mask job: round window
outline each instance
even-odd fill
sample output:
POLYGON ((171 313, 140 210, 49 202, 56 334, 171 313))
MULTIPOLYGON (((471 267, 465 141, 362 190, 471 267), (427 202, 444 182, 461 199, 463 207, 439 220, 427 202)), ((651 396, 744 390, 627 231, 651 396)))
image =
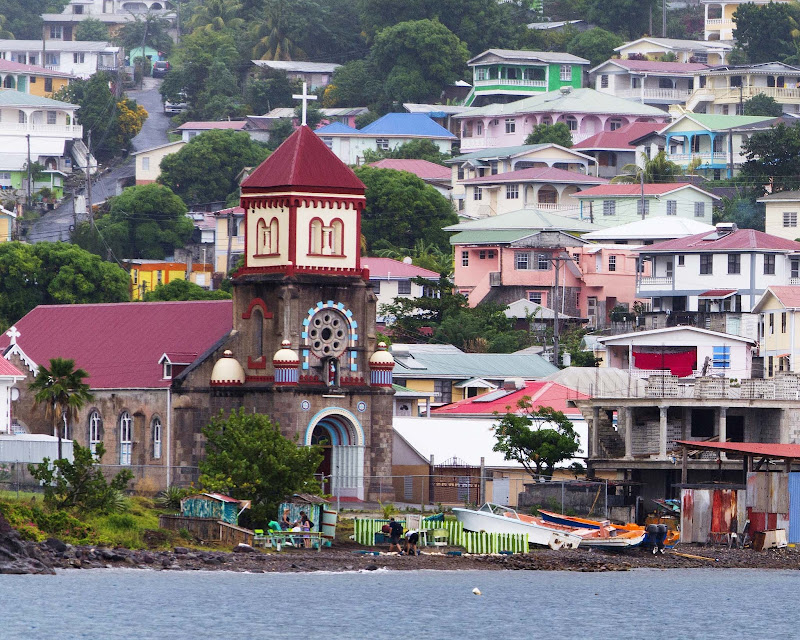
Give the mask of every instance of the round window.
POLYGON ((328 309, 323 309, 315 314, 311 319, 308 332, 309 340, 312 351, 317 357, 338 357, 347 349, 348 336, 348 326, 346 318, 339 312, 328 309))

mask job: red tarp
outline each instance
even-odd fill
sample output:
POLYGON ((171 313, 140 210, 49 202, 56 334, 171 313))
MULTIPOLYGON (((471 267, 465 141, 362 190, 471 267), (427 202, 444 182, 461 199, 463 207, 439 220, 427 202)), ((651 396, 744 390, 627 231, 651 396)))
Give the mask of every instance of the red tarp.
POLYGON ((654 370, 668 370, 674 375, 681 377, 690 376, 696 366, 697 358, 695 349, 691 349, 683 352, 675 353, 648 353, 633 351, 634 362, 637 369, 654 370))

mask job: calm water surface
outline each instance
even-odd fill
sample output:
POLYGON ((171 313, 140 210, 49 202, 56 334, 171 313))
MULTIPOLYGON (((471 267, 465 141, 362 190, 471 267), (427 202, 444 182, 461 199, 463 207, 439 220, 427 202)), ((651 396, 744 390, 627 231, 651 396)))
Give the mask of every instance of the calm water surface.
POLYGON ((434 639, 539 638, 577 639, 636 638, 670 639, 683 638, 800 638, 800 613, 794 601, 800 587, 800 572, 741 570, 639 570, 623 573, 600 573, 475 571, 453 572, 373 572, 338 574, 245 574, 222 572, 159 572, 128 570, 65 571, 56 576, 0 576, 0 639, 27 639, 259 638, 390 638, 398 640, 434 639), (482 597, 470 593, 475 585, 483 591, 482 597))

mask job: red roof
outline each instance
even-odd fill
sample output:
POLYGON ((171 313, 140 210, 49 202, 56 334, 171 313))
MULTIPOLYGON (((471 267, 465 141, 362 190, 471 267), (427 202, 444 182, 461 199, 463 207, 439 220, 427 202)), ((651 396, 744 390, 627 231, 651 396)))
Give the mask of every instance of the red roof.
MULTIPOLYGON (((88 382, 92 388, 161 388, 169 386, 171 381, 162 379, 162 368, 158 363, 164 353, 204 353, 232 330, 232 302, 228 300, 214 301, 166 302, 37 306, 14 325, 20 333, 17 343, 24 353, 37 364, 47 364, 50 359, 58 357, 74 359, 77 366, 89 372, 88 382)), ((9 345, 9 337, 4 334, 0 338, 0 350, 9 345)))
POLYGON ((349 167, 342 162, 308 126, 301 126, 278 147, 241 185, 243 193, 251 193, 273 188, 298 187, 343 194, 364 194, 366 187, 349 167))
POLYGON ((0 377, 25 377, 25 374, 8 361, 1 357, 0 358, 0 377))
MULTIPOLYGON (((641 184, 607 184, 583 190, 577 194, 571 194, 574 196, 586 197, 599 196, 640 196, 642 189, 641 184)), ((692 187, 691 183, 649 183, 644 185, 644 191, 645 195, 663 195, 684 187, 692 187)))
POLYGON ((369 269, 371 277, 385 278, 390 277, 395 279, 400 278, 424 277, 438 280, 439 274, 433 271, 400 261, 389 258, 373 257, 361 258, 361 266, 369 269))
POLYGON ((370 164, 371 167, 404 171, 414 174, 424 180, 450 180, 452 175, 451 169, 426 160, 416 159, 389 159, 387 158, 370 164))
POLYGON ((746 454, 763 456, 771 458, 788 459, 786 458, 800 459, 800 444, 760 443, 754 443, 750 442, 742 443, 701 441, 676 441, 676 444, 686 445, 690 448, 716 450, 746 454))
POLYGON ((564 183, 597 184, 604 185, 608 183, 607 179, 551 167, 534 167, 475 178, 463 180, 461 184, 481 184, 507 182, 534 181, 564 183))
POLYGON ((731 296, 739 291, 736 289, 713 289, 699 294, 698 298, 708 298, 712 299, 719 298, 725 298, 731 296))
POLYGON ((177 130, 202 130, 223 129, 242 130, 246 124, 246 121, 190 121, 179 126, 177 130))
POLYGON ((784 285, 785 286, 770 286, 769 289, 772 293, 781 303, 785 308, 800 308, 800 287, 784 285))
POLYGON ((230 213, 237 215, 244 215, 245 209, 239 206, 236 206, 213 212, 213 216, 226 216, 230 213))
POLYGON ((517 402, 526 396, 530 397, 530 401, 534 408, 540 406, 548 406, 568 414, 580 414, 579 409, 567 405, 567 400, 588 399, 592 397, 557 383, 548 381, 527 381, 523 389, 512 391, 507 393, 501 390, 491 391, 486 394, 452 403, 432 410, 431 414, 440 415, 467 414, 486 415, 492 415, 496 412, 504 413, 517 410, 517 402))
POLYGON ((609 61, 627 69, 634 71, 643 71, 657 73, 667 73, 671 74, 690 73, 703 70, 709 68, 709 65, 701 63, 691 63, 667 62, 643 60, 616 59, 609 61))
POLYGON ((792 252, 800 252, 800 243, 751 229, 740 229, 719 238, 716 232, 705 232, 681 238, 659 242, 642 249, 642 253, 685 251, 711 251, 752 250, 756 249, 792 252))
POLYGON ((664 123, 637 122, 633 122, 614 131, 602 131, 580 142, 573 145, 572 149, 605 149, 628 150, 635 150, 635 146, 631 145, 630 142, 638 138, 658 131, 664 127, 664 123))
POLYGON ((71 78, 76 77, 69 73, 52 70, 39 66, 20 63, 3 59, 0 59, 0 71, 9 72, 23 72, 21 73, 36 75, 36 74, 57 77, 64 77, 71 78))

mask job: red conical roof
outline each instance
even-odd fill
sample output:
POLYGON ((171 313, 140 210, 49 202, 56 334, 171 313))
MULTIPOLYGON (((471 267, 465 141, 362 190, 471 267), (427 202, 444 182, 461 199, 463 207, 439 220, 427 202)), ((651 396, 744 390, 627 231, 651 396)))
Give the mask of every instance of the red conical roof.
POLYGON ((365 186, 348 166, 342 162, 309 127, 304 125, 300 127, 275 150, 241 185, 243 193, 253 193, 276 188, 301 188, 305 190, 364 195, 365 186))

